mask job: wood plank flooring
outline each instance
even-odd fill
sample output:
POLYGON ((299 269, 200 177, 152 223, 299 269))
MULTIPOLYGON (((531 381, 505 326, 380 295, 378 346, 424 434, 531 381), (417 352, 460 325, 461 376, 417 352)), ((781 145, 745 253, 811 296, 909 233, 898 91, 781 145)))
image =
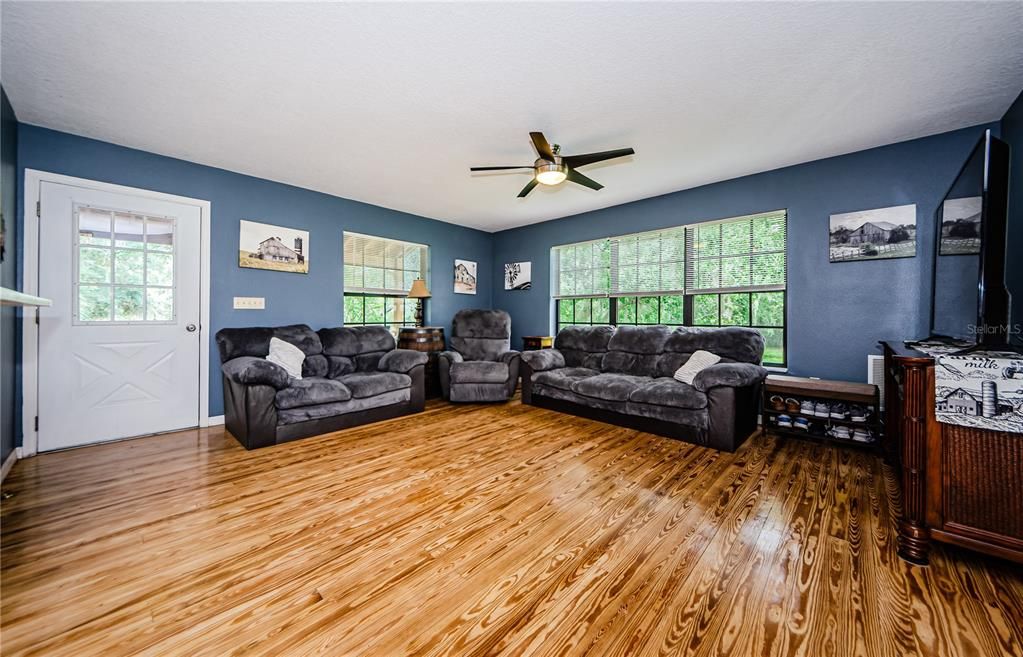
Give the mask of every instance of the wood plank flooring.
POLYGON ((4 485, 2 509, 2 653, 9 656, 222 655, 578 655, 601 656, 692 655, 844 657, 1023 656, 1023 572, 1011 564, 939 546, 930 568, 913 568, 895 556, 896 482, 875 457, 856 451, 759 436, 732 455, 515 403, 486 406, 432 404, 423 414, 248 453, 219 428, 166 435, 45 455, 17 463, 4 485))

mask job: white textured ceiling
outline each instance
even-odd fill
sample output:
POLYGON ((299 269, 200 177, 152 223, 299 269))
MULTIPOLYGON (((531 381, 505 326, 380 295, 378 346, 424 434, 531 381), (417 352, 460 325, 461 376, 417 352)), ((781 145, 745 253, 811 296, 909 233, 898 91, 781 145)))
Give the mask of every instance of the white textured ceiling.
POLYGON ((734 177, 999 119, 1023 86, 1023 2, 982 3, 545 3, 385 4, 32 3, 3 1, 2 6, 2 81, 21 121, 491 231, 564 216, 734 177), (471 165, 529 164, 535 157, 527 133, 540 129, 569 154, 632 146, 637 155, 584 168, 583 172, 607 186, 598 192, 570 184, 536 190, 525 200, 515 196, 528 179, 527 173, 469 175, 471 165))

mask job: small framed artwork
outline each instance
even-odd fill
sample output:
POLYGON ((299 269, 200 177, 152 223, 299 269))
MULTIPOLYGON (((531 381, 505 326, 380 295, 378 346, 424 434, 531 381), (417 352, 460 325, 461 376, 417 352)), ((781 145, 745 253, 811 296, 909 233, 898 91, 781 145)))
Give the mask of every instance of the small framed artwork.
POLYGON ((916 256, 916 204, 830 215, 830 262, 841 262, 912 257, 916 256))
POLYGON ((943 202, 941 210, 941 235, 939 249, 939 255, 967 255, 980 253, 981 237, 982 196, 975 196, 955 199, 948 199, 943 202))
POLYGON ((509 263, 504 265, 504 290, 527 290, 531 289, 531 262, 518 262, 514 263, 509 263))
POLYGON ((240 220, 239 263, 240 267, 262 269, 285 272, 308 274, 309 268, 308 252, 309 232, 305 231, 245 220, 240 220))
POLYGON ((460 294, 470 294, 475 295, 477 292, 477 263, 473 261, 455 259, 454 264, 454 292, 460 294))

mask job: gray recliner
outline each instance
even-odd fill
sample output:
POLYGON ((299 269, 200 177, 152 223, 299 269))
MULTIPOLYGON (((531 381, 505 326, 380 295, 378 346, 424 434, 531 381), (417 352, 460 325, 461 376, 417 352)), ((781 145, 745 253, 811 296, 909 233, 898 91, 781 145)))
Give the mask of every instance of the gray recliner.
POLYGON ((450 345, 452 349, 439 354, 438 363, 439 376, 443 397, 449 401, 463 402, 505 401, 514 394, 519 374, 520 353, 510 349, 511 321, 509 314, 501 310, 472 310, 458 311, 453 318, 450 345))

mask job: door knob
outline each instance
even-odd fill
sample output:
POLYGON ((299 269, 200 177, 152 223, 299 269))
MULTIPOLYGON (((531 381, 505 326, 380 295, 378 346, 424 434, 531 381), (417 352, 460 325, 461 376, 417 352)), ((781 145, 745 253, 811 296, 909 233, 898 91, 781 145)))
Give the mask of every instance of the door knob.
POLYGON ((197 330, 197 326, 194 324, 192 324, 191 323, 186 326, 186 330, 189 332, 194 332, 197 330))

